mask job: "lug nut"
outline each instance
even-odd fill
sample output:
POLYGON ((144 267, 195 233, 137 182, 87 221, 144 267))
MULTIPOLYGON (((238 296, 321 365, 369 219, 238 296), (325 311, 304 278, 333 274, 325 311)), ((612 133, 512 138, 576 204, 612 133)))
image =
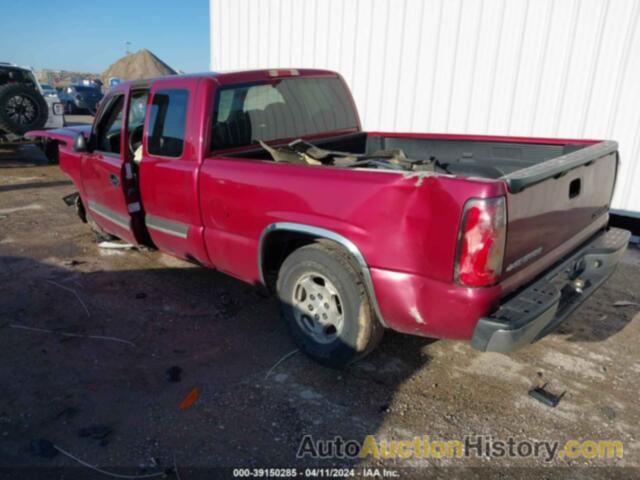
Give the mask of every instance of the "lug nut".
POLYGON ((584 279, 578 278, 573 281, 573 286, 576 292, 581 293, 586 285, 586 283, 584 279))

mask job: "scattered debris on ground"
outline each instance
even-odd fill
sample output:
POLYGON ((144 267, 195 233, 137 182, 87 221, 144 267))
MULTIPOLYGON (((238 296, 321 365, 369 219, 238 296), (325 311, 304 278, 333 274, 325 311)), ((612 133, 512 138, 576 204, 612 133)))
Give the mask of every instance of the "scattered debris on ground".
POLYGON ((567 392, 565 391, 558 395, 553 394, 546 389, 548 384, 546 382, 544 385, 532 389, 528 392, 531 397, 540 402, 554 409, 567 392))
POLYGON ((168 382, 176 383, 181 381, 182 369, 178 366, 172 366, 165 371, 165 377, 168 382))

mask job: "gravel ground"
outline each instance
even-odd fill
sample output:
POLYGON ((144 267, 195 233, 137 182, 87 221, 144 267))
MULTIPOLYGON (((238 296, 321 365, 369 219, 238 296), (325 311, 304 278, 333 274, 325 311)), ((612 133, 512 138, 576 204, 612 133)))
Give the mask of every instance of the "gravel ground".
MULTIPOLYGON (((344 371, 326 369, 296 353, 272 369, 282 357, 295 349, 282 325, 274 302, 238 281, 155 252, 99 249, 88 229, 60 199, 73 191, 73 185, 32 146, 0 153, 0 378, 0 466, 24 469, 4 471, 8 478, 24 478, 33 466, 39 479, 53 472, 45 468, 77 465, 61 453, 50 459, 34 455, 30 442, 41 437, 78 457, 110 471, 155 472, 176 463, 181 478, 214 478, 212 467, 295 467, 339 465, 356 468, 356 475, 364 475, 363 467, 384 467, 405 477, 422 478, 421 467, 459 467, 427 470, 433 474, 481 477, 509 466, 513 475, 538 478, 544 465, 551 476, 631 476, 640 473, 639 339, 640 335, 640 253, 633 247, 612 278, 554 334, 514 355, 480 354, 462 342, 429 340, 389 332, 374 355, 344 371), (296 460, 296 452, 305 433, 322 440, 336 436, 361 441, 370 434, 389 439, 407 439, 429 435, 432 440, 457 440, 466 435, 482 435, 500 439, 564 441, 614 439, 625 443, 622 459, 489 458, 378 460, 296 460), (526 395, 529 388, 546 383, 553 393, 566 392, 556 409, 545 406, 526 395), (168 382, 165 371, 174 365, 182 369, 180 382, 168 382), (179 406, 194 388, 200 394, 188 409, 179 406), (615 469, 577 469, 589 465, 615 469), (613 306, 618 301, 636 302, 627 306, 613 306)), ((79 467, 63 478, 108 478, 79 467)))

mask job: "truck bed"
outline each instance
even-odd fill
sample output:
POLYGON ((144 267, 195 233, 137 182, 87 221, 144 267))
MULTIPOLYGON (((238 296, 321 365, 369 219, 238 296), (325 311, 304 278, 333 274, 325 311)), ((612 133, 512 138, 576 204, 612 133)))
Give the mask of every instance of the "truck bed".
MULTIPOLYGON (((525 141, 500 141, 478 138, 474 140, 455 135, 429 135, 382 133, 377 132, 352 134, 310 141, 315 145, 325 149, 357 154, 371 154, 380 150, 402 150, 408 158, 426 160, 433 158, 439 161, 436 169, 442 173, 478 178, 496 179, 533 166, 578 151, 596 142, 585 140, 572 140, 567 143, 560 143, 555 139, 548 139, 549 143, 525 141)), ((224 156, 267 160, 271 160, 270 154, 261 147, 257 147, 227 154, 224 156)))
MULTIPOLYGON (((362 132, 354 134, 311 140, 314 145, 326 149, 358 154, 369 154, 381 150, 402 150, 409 159, 436 159, 435 174, 464 181, 505 182, 507 196, 508 231, 503 268, 503 283, 505 294, 518 288, 607 224, 609 203, 612 195, 617 167, 617 143, 604 141, 548 139, 374 132, 362 132)), ((238 152, 224 153, 219 156, 266 160, 272 159, 267 151, 259 147, 238 152)))

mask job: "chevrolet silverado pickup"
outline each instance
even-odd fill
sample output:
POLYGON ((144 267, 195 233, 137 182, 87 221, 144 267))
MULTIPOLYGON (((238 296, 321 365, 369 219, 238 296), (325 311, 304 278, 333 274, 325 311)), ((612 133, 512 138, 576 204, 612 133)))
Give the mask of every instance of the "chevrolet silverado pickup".
POLYGON ((611 141, 363 131, 351 94, 340 75, 328 71, 301 69, 254 71, 177 76, 118 84, 104 97, 92 126, 30 132, 32 137, 45 137, 58 144, 60 167, 72 180, 78 193, 66 199, 100 235, 111 235, 131 243, 148 246, 261 286, 275 294, 292 337, 301 350, 323 364, 339 367, 364 356, 377 345, 385 328, 416 335, 466 340, 481 351, 509 352, 546 336, 610 276, 628 244, 629 232, 607 227, 618 162, 617 144, 611 141))

